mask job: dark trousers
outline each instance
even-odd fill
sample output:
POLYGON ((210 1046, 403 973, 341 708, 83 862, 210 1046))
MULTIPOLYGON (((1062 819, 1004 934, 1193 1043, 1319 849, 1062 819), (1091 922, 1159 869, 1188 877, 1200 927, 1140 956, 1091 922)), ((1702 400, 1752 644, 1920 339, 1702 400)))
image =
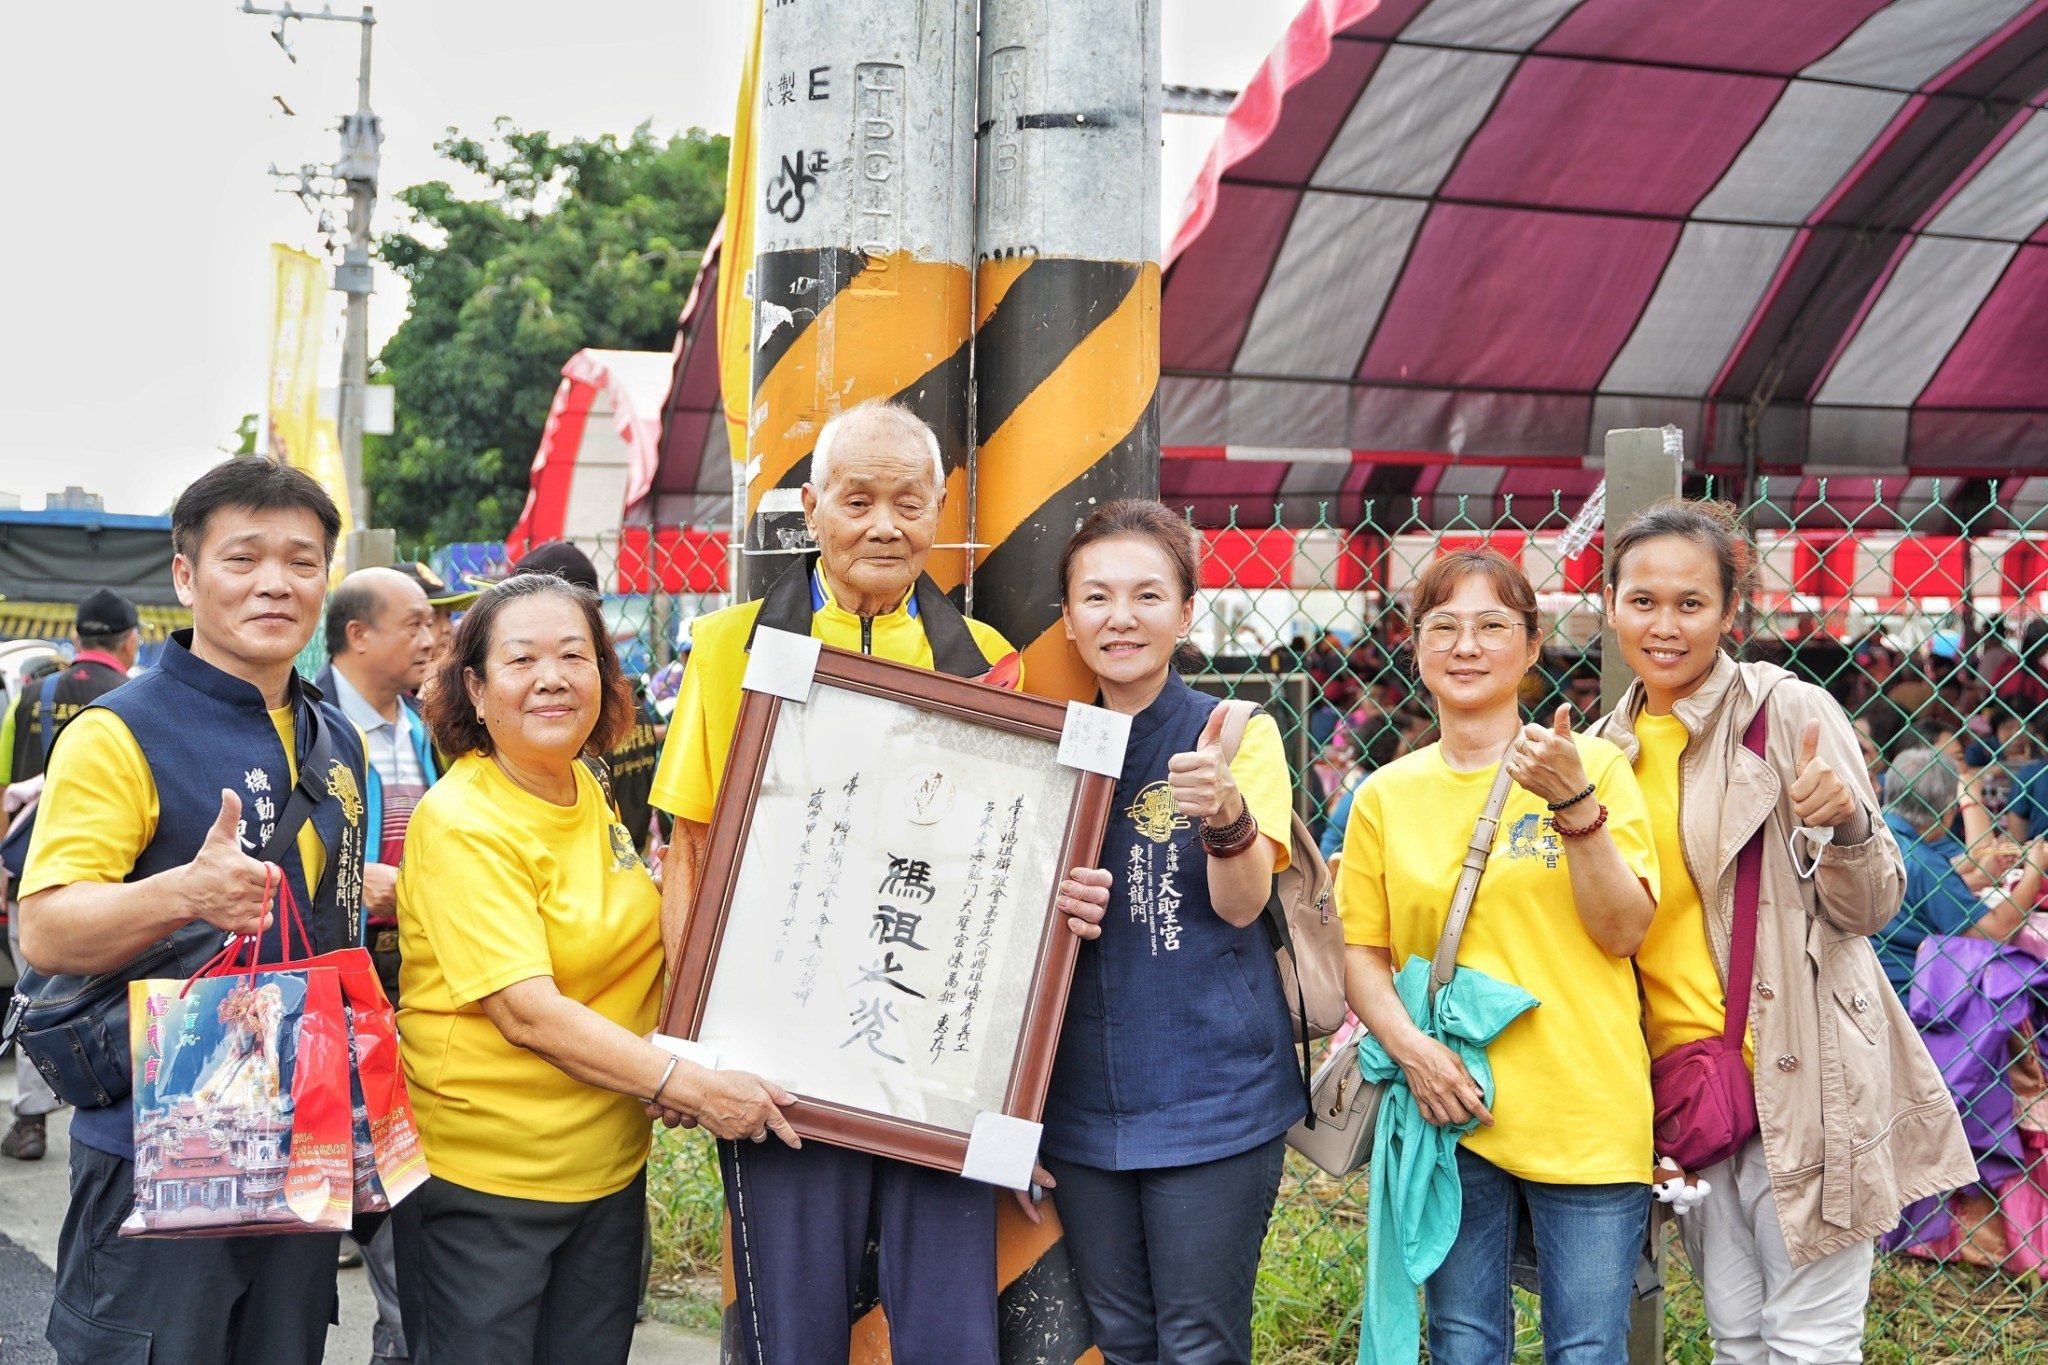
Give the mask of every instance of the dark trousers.
POLYGON ((133 1204, 133 1163, 75 1142, 70 1145, 70 1199, 60 1232, 56 1284, 47 1337, 63 1365, 295 1365, 322 1361, 329 1326, 338 1319, 336 1267, 340 1234, 309 1233, 244 1237, 148 1239, 118 1237, 117 1230, 133 1204))
POLYGON ((1244 1153, 1192 1166, 1114 1171, 1043 1158, 1058 1184, 1055 1198, 1069 1250, 1102 1354, 1108 1365, 1250 1365, 1253 1292, 1263 1239, 1277 1193, 1284 1155, 1284 1139, 1277 1137, 1244 1153))
POLYGON ((439 1365, 514 1365, 607 1365, 628 1360, 634 1331, 645 1202, 645 1170, 625 1189, 595 1201, 560 1203, 495 1196, 433 1178, 395 1207, 390 1218, 405 1339, 415 1356, 439 1365))
POLYGON ((812 1365, 845 1360, 861 1299, 862 1267, 871 1237, 879 1247, 877 1292, 889 1326, 892 1359, 899 1365, 995 1365, 998 1359, 995 1252, 996 1191, 987 1184, 814 1141, 795 1151, 772 1139, 762 1143, 720 1143, 721 1165, 732 1229, 737 1328, 742 1357, 755 1365, 812 1365))

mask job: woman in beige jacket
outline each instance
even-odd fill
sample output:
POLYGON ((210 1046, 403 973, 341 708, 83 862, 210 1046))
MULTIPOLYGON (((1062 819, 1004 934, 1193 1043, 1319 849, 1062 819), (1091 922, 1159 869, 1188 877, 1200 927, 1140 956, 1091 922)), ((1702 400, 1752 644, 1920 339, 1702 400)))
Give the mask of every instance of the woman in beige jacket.
POLYGON ((1753 551, 1726 505, 1672 502, 1644 511, 1611 540, 1607 617, 1636 680, 1594 732, 1620 745, 1634 766, 1658 834, 1663 894, 1638 960, 1652 1058, 1723 1029, 1737 853, 1761 827, 1764 853, 1748 1038, 1760 1132, 1730 1159, 1700 1172, 1712 1193, 1681 1222, 1683 1241, 1702 1285, 1719 1363, 1859 1361, 1875 1238, 1893 1228, 1907 1202, 1973 1182, 1976 1172, 1952 1101, 1912 1023, 1884 976, 1868 940, 1901 905, 1902 858, 1883 820, 1849 719, 1828 693, 1768 663, 1737 663, 1721 647, 1753 574, 1753 551), (1744 749, 1743 734, 1760 707, 1769 707, 1764 758, 1744 749))

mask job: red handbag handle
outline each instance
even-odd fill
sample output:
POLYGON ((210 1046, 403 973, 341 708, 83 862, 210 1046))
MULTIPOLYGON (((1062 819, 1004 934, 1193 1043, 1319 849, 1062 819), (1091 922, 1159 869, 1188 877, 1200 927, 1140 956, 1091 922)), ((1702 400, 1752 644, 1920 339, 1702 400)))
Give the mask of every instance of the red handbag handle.
MULTIPOLYGON (((295 959, 292 947, 292 933, 296 929, 302 957, 313 957, 312 943, 288 877, 283 868, 264 862, 266 912, 275 899, 280 909, 280 966, 295 959)), ((204 977, 227 975, 238 972, 252 977, 261 963, 262 935, 230 935, 220 950, 189 977, 180 993, 181 999, 188 993, 193 982, 204 977)))

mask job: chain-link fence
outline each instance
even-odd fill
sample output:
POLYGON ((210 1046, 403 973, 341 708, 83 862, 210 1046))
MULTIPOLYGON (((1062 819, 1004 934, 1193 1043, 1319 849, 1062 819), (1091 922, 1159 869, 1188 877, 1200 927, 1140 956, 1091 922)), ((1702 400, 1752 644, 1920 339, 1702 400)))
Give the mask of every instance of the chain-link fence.
MULTIPOLYGON (((2048 511, 1982 495, 1945 499, 1939 486, 1804 485, 1775 497, 1767 481, 1744 510, 1760 549, 1761 588, 1739 622, 1737 647, 1825 686, 1852 714, 1902 840, 1921 844, 1897 943, 1932 933, 1916 965, 1910 952, 1888 954, 1902 988, 1963 1112, 1984 1183, 1921 1208, 1875 1262, 1865 1358, 1880 1361, 2048 1359, 2040 1276, 2048 1250, 2048 1114, 2034 1038, 2048 1021, 2048 914, 2032 918, 2048 859, 2028 853, 2048 825, 2048 511)), ((1358 524, 1268 525, 1247 518, 1210 530, 1194 640, 1205 656, 1198 685, 1264 704, 1285 733, 1302 812, 1319 832, 1335 822, 1346 796, 1377 767, 1434 740, 1434 720, 1406 659, 1406 592, 1443 547, 1490 543, 1522 564, 1537 588, 1546 644, 1523 697, 1532 718, 1567 700, 1585 722, 1600 709, 1600 540, 1574 555, 1560 549, 1572 508, 1515 501, 1454 509, 1368 505, 1358 524)), ((1291 1158, 1259 1276, 1255 1358, 1263 1363, 1350 1360, 1356 1349, 1365 1239, 1365 1179, 1331 1180, 1291 1158)), ((672 532, 586 543, 611 591, 608 608, 631 667, 654 675, 657 702, 688 619, 723 602, 724 538, 713 532, 672 532)), ((662 1253, 658 1281, 703 1300, 716 1296, 717 1174, 693 1138, 664 1137, 650 1186, 662 1253)), ((1700 1297, 1672 1235, 1666 1308, 1667 1359, 1704 1362, 1712 1358, 1700 1297)), ((1523 1297, 1524 1359, 1536 1360, 1537 1301, 1523 1297)))

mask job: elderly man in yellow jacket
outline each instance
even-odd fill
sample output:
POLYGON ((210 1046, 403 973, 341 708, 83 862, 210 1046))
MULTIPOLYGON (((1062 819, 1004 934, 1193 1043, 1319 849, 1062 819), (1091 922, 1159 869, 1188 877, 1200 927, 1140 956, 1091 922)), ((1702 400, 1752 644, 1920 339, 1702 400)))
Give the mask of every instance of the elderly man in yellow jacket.
MULTIPOLYGON (((692 652, 654 783, 651 802, 677 820, 664 876, 664 936, 673 950, 693 896, 741 699, 741 682, 754 630, 764 626, 817 637, 827 644, 962 677, 983 677, 1015 651, 992 627, 963 618, 922 571, 937 531, 946 490, 938 440, 922 420, 901 406, 871 401, 840 414, 821 430, 803 497, 806 523, 819 550, 796 558, 760 600, 732 606, 694 621, 692 652)), ((734 1228, 731 1242, 742 1358, 760 1365, 812 1365, 846 1358, 869 1228, 879 1228, 879 1288, 896 1360, 909 1364, 996 1365, 995 1198, 987 1184, 814 1141, 795 1151, 778 1143, 720 1143, 721 1169, 734 1228)))

